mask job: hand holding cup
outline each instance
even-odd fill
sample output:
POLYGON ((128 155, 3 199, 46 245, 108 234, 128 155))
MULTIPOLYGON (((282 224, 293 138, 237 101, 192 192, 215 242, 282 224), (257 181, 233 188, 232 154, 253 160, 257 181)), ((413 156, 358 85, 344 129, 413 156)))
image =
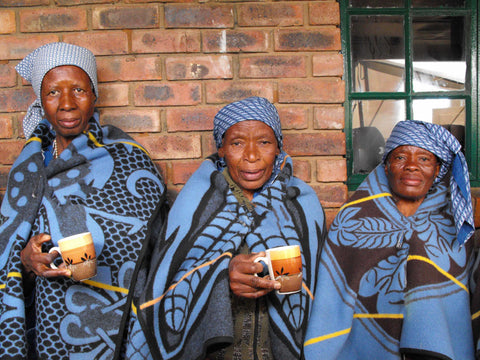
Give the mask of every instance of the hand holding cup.
POLYGON ((257 262, 262 261, 267 265, 269 272, 270 279, 280 282, 282 286, 277 292, 277 293, 282 295, 291 294, 301 291, 303 281, 302 278, 302 262, 300 249, 300 245, 292 245, 266 249, 266 257, 258 257, 253 261, 257 262))
MULTIPOLYGON (((73 279, 79 281, 94 277, 96 274, 96 258, 95 249, 91 233, 87 232, 65 238, 58 241, 58 247, 54 247, 50 249, 49 253, 56 251, 62 256, 62 259, 67 269, 71 271, 73 279)), ((55 269, 57 268, 52 262, 50 266, 55 269)))

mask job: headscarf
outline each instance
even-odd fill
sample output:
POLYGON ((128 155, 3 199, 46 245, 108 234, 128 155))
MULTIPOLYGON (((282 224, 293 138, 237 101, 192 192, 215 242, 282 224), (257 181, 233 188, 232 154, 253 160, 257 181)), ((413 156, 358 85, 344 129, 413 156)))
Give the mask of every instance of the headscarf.
POLYGON ((37 99, 30 105, 23 120, 23 128, 25 136, 28 140, 33 131, 44 116, 44 111, 41 102, 41 87, 43 79, 50 70, 56 67, 66 65, 73 65, 82 69, 89 77, 93 86, 94 95, 98 98, 98 91, 96 61, 92 52, 86 48, 61 42, 57 42, 44 45, 38 48, 26 56, 15 68, 16 70, 23 78, 31 83, 37 99))
POLYGON ((396 148, 403 145, 409 145, 416 146, 431 152, 441 159, 442 164, 438 175, 434 182, 436 185, 451 169, 450 187, 452 207, 457 233, 457 239, 461 245, 470 238, 474 231, 474 226, 469 177, 468 167, 459 142, 450 132, 440 125, 413 120, 407 120, 397 123, 386 143, 385 152, 383 158, 384 163, 387 158, 389 153, 396 148))
POLYGON ((278 113, 274 105, 270 103, 267 99, 260 97, 250 97, 239 101, 228 104, 218 112, 214 119, 214 126, 213 133, 217 149, 221 147, 224 134, 231 126, 239 122, 249 120, 256 120, 261 121, 271 127, 274 132, 280 151, 283 147, 283 139, 280 120, 278 113))
MULTIPOLYGON (((222 108, 217 114, 214 119, 214 125, 213 134, 217 149, 222 148, 222 143, 225 132, 232 126, 242 121, 253 120, 257 120, 262 122, 269 126, 273 131, 277 141, 280 150, 280 154, 276 156, 272 174, 269 180, 264 184, 262 188, 269 186, 276 177, 280 170, 287 154, 283 150, 283 138, 279 116, 275 106, 266 99, 261 97, 250 97, 239 101, 231 103, 222 108)), ((217 164, 218 169, 221 170, 226 167, 225 158, 220 158, 217 164)))

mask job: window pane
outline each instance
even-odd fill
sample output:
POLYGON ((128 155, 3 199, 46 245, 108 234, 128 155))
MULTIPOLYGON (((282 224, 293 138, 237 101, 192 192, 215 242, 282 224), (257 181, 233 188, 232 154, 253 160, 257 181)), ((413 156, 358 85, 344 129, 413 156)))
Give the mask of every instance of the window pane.
POLYGON ((465 5, 465 0, 412 0, 412 7, 464 7, 465 5))
POLYGON ((353 116, 352 123, 353 163, 353 174, 367 174, 377 166, 381 161, 385 148, 385 141, 390 134, 394 126, 398 121, 405 120, 405 102, 402 100, 360 100, 352 102, 352 112, 353 116))
POLYGON ((351 41, 352 85, 355 92, 399 92, 404 91, 404 81, 405 77, 404 66, 404 56, 405 52, 404 39, 404 21, 402 16, 359 16, 351 16, 351 41))
POLYGON ((464 18, 460 16, 456 17, 450 17, 437 16, 433 17, 413 17, 413 89, 415 92, 436 91, 444 91, 461 90, 465 89, 466 69, 467 71, 465 43, 468 36, 464 18))
POLYGON ((404 0, 350 0, 348 4, 352 7, 356 7, 363 8, 361 7, 373 8, 377 8, 394 7, 392 8, 404 7, 404 0))
POLYGON ((452 132, 457 138, 464 148, 465 144, 465 126, 466 122, 465 99, 426 99, 424 100, 414 100, 412 104, 414 120, 415 119, 442 125, 452 132))

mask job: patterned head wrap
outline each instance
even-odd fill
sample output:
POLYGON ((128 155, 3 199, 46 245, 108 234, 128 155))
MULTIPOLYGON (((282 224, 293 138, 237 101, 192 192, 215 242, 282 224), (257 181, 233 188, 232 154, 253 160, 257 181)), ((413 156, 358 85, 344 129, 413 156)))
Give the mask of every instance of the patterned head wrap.
POLYGON ((434 183, 437 184, 446 174, 451 168, 450 187, 453 213, 457 232, 457 239, 461 245, 473 234, 474 230, 473 214, 471 198, 468 167, 459 142, 450 132, 443 127, 435 124, 412 120, 400 121, 394 128, 386 144, 383 161, 385 161, 389 153, 396 148, 403 145, 409 145, 416 146, 431 152, 441 159, 442 163, 439 173, 434 183))
POLYGON ((267 99, 259 97, 250 97, 227 105, 218 112, 214 119, 214 126, 213 133, 217 149, 221 147, 224 134, 231 126, 239 122, 249 120, 259 120, 271 127, 275 135, 280 151, 283 147, 283 139, 280 120, 278 113, 274 105, 270 103, 267 99))
POLYGON ((95 57, 91 51, 82 47, 70 44, 59 42, 44 45, 38 48, 29 54, 15 67, 17 71, 23 78, 31 83, 37 98, 29 107, 23 121, 23 128, 25 136, 28 139, 33 131, 44 116, 44 113, 41 102, 41 87, 43 79, 48 71, 56 67, 66 65, 73 65, 78 67, 85 71, 89 77, 91 81, 95 95, 98 99, 98 94, 97 73, 95 57))

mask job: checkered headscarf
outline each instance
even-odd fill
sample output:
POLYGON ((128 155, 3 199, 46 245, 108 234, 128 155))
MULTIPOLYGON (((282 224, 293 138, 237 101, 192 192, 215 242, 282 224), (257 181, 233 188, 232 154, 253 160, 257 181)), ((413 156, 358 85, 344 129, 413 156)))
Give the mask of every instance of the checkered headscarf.
POLYGON ((41 102, 41 87, 43 79, 48 71, 56 67, 64 65, 73 65, 78 67, 85 71, 89 77, 92 83, 95 95, 98 99, 98 94, 97 73, 95 57, 91 51, 85 48, 78 46, 61 42, 57 42, 44 45, 38 48, 29 54, 15 67, 17 71, 23 78, 31 83, 37 98, 29 107, 23 121, 23 128, 25 136, 28 139, 33 131, 44 116, 44 113, 41 102))
POLYGON ((267 99, 259 97, 250 97, 227 105, 218 112, 214 119, 214 126, 213 133, 217 149, 221 147, 224 134, 231 126, 239 122, 247 120, 259 120, 271 127, 274 132, 280 151, 283 147, 283 139, 280 120, 278 113, 274 105, 270 103, 267 99))
POLYGON ((457 233, 457 239, 461 245, 473 234, 474 230, 473 212, 472 207, 470 188, 468 167, 459 142, 450 132, 440 125, 413 120, 407 120, 398 122, 386 143, 383 160, 385 161, 389 153, 399 146, 406 145, 416 146, 426 150, 436 155, 442 162, 439 174, 435 180, 436 185, 451 169, 450 186, 452 207, 457 233))

